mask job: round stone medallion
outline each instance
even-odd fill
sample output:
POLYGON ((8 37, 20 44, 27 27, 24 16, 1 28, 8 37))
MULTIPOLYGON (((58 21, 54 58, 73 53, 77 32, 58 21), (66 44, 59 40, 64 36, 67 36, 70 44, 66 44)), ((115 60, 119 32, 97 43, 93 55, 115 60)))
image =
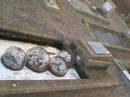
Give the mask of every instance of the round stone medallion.
POLYGON ((67 64, 68 67, 72 67, 74 63, 74 60, 73 55, 66 51, 60 51, 62 52, 58 53, 58 56, 64 59, 67 64))
POLYGON ((50 69, 53 74, 60 77, 64 76, 67 72, 67 66, 64 60, 61 58, 57 56, 56 57, 52 57, 51 60, 50 65, 50 69))
POLYGON ((18 70, 22 69, 25 64, 25 58, 26 60, 25 55, 25 53, 21 48, 13 46, 12 46, 8 48, 6 52, 1 58, 1 60, 3 64, 6 68, 8 68, 12 70, 18 70))
POLYGON ((27 61, 26 66, 30 69, 36 72, 42 72, 46 71, 49 67, 50 58, 45 49, 41 47, 33 47, 35 48, 30 48, 32 49, 28 50, 27 55, 27 61))

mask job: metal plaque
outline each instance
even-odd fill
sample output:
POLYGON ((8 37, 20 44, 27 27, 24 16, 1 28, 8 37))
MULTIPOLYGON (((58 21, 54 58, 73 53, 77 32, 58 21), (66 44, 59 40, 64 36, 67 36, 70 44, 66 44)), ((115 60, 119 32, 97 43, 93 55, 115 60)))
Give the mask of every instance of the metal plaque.
POLYGON ((89 47, 95 52, 93 53, 100 54, 107 54, 107 55, 111 53, 99 42, 88 42, 89 47))

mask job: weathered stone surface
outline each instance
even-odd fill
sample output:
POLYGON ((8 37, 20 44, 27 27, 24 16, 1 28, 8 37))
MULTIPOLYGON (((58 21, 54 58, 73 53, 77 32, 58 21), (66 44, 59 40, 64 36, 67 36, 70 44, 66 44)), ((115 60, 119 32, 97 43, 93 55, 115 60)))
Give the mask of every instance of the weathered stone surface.
POLYGON ((27 57, 26 61, 27 60, 26 66, 30 69, 36 72, 43 72, 47 70, 48 70, 49 66, 50 58, 45 49, 44 49, 40 47, 36 47, 32 48, 29 50, 28 51, 28 52, 26 53, 27 57))
POLYGON ((65 38, 78 39, 76 38, 92 39, 92 36, 86 31, 86 27, 85 26, 81 21, 83 19, 84 19, 91 24, 98 25, 96 26, 101 26, 106 28, 115 30, 121 32, 126 32, 124 24, 122 23, 120 19, 116 14, 111 16, 107 17, 111 23, 111 26, 106 26, 102 24, 102 21, 100 24, 100 21, 96 22, 97 21, 91 18, 92 17, 82 15, 73 8, 71 6, 66 0, 57 0, 57 3, 61 9, 57 11, 46 7, 43 0, 37 0, 39 1, 31 0, 7 0, 1 0, 0 3, 0 27, 1 29, 12 30, 14 32, 13 33, 2 33, 1 31, 0 35, 6 35, 6 34, 10 36, 15 37, 18 35, 16 34, 24 34, 24 37, 28 37, 26 36, 31 35, 45 37, 47 36, 58 37, 62 39, 65 38), (118 25, 118 26, 116 25, 117 23, 118 25), (15 34, 14 31, 16 32, 15 34), (114 23, 113 21, 114 19, 114 23))
POLYGON ((25 52, 20 48, 19 47, 15 47, 11 46, 13 47, 9 47, 6 52, 2 57, 1 60, 4 66, 10 69, 14 70, 18 70, 22 69, 25 64, 26 60, 25 52))
POLYGON ((64 76, 67 72, 67 68, 68 70, 67 65, 63 59, 59 57, 52 57, 51 60, 50 65, 50 69, 53 74, 57 76, 64 76))
POLYGON ((69 68, 73 66, 75 62, 74 56, 73 53, 70 53, 66 51, 62 51, 58 53, 58 56, 64 59, 67 64, 68 69, 69 68))

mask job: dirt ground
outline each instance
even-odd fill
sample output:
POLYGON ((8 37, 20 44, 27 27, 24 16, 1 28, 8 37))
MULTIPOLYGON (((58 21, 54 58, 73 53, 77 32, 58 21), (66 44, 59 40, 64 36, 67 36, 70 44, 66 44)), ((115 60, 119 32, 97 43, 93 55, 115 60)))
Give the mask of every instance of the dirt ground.
POLYGON ((117 10, 120 15, 123 19, 128 25, 129 29, 130 27, 130 5, 129 7, 130 3, 130 0, 122 0, 124 1, 120 0, 113 0, 117 7, 117 10), (124 6, 125 6, 125 7, 124 8, 124 6))
POLYGON ((130 0, 122 0, 124 1, 120 0, 113 0, 117 7, 118 12, 121 13, 125 13, 123 14, 128 15, 130 12, 130 5, 129 7, 130 3, 130 0), (124 6, 125 6, 125 7, 124 8, 124 6))

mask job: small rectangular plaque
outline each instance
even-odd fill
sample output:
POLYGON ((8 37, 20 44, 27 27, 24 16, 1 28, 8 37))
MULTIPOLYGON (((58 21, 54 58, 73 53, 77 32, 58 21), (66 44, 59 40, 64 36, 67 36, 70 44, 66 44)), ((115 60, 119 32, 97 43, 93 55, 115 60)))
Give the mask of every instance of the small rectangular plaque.
POLYGON ((98 54, 102 54, 105 55, 103 54, 107 55, 111 53, 99 42, 88 42, 89 47, 94 51, 94 53, 98 54))

